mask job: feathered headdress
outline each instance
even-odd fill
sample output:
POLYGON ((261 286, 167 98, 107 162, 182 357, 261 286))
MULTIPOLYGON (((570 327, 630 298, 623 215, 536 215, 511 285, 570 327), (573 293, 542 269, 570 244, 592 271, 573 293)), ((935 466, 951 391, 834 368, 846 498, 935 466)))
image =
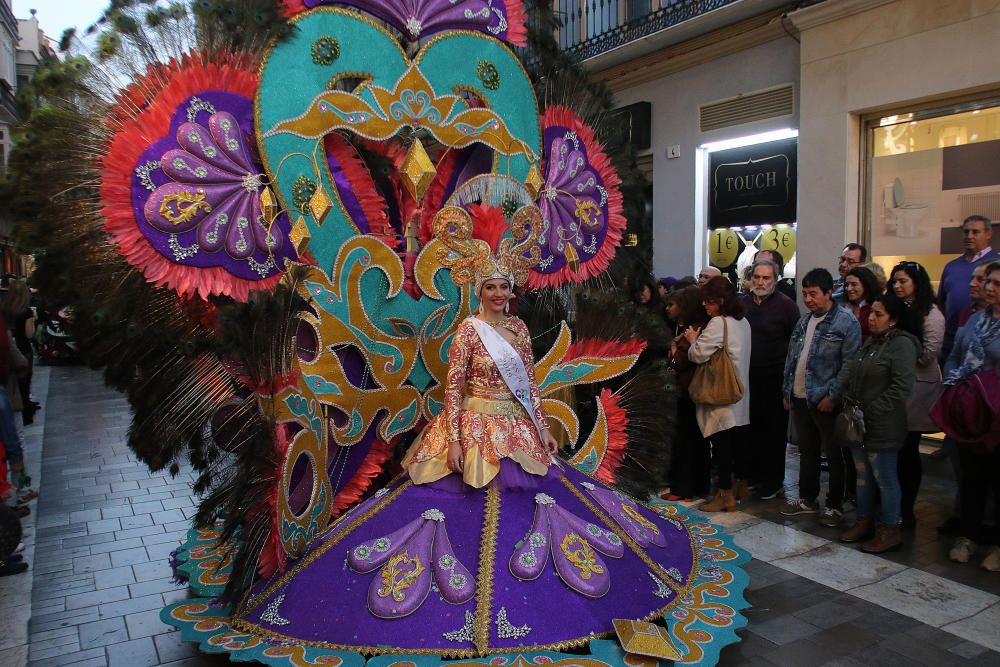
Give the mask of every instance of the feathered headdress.
POLYGON ((435 217, 433 225, 434 235, 446 246, 438 251, 438 259, 441 265, 451 269, 453 281, 458 285, 473 284, 477 297, 486 280, 499 279, 507 280, 513 286, 526 284, 529 270, 536 265, 540 257, 540 250, 537 243, 542 230, 542 215, 537 206, 529 205, 518 208, 511 218, 509 235, 495 235, 495 244, 474 237, 473 218, 468 211, 458 206, 450 205, 441 209, 435 217))

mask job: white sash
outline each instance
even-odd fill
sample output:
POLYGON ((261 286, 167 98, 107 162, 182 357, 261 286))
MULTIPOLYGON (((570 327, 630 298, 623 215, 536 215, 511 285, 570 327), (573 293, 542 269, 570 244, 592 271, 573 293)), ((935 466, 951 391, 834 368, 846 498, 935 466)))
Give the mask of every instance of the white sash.
POLYGON ((531 403, 531 384, 524 364, 520 356, 507 340, 502 336, 490 325, 475 317, 470 318, 485 348, 496 365, 504 381, 517 401, 523 406, 535 426, 540 438, 542 434, 542 429, 536 418, 534 409, 531 403))

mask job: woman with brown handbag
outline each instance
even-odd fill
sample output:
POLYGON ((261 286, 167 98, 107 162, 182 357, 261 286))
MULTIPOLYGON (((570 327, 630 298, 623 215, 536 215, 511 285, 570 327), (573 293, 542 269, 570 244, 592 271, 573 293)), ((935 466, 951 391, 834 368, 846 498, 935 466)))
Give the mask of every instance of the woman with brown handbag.
POLYGON ((711 319, 704 329, 689 327, 683 334, 691 346, 687 354, 691 361, 700 364, 690 388, 691 398, 696 402, 696 416, 703 436, 711 442, 712 460, 718 473, 718 492, 714 499, 699 507, 703 512, 734 511, 737 503, 733 493, 746 494, 747 453, 737 441, 740 430, 749 424, 749 368, 751 345, 751 331, 734 288, 725 277, 717 276, 700 287, 705 308, 711 319))

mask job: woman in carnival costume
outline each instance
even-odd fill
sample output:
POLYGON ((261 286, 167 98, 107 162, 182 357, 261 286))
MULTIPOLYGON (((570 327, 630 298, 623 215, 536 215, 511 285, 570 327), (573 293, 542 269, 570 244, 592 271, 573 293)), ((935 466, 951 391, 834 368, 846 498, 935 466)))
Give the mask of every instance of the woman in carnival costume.
MULTIPOLYGON (((656 510, 615 491, 560 460, 539 397, 527 326, 508 312, 513 287, 524 282, 533 259, 521 239, 532 236, 518 224, 526 220, 535 234, 542 220, 529 205, 514 215, 514 239, 504 238, 495 249, 471 236, 471 219, 463 209, 446 206, 435 219, 435 234, 454 251, 444 260, 457 284, 473 284, 481 308, 459 325, 450 348, 444 410, 428 424, 403 459, 405 474, 342 516, 287 569, 255 584, 226 624, 254 640, 370 655, 395 654, 466 658, 502 653, 572 649, 617 632, 624 642, 640 628, 657 636, 660 657, 704 659, 718 654, 713 642, 729 632, 742 599, 722 601, 744 575, 712 561, 741 560, 707 524, 683 525, 669 505, 656 510), (684 620, 672 640, 664 627, 645 623, 665 616, 672 621, 684 620), (704 630, 706 618, 720 630, 717 637, 704 630)), ((176 625, 184 613, 167 608, 163 617, 176 625)))

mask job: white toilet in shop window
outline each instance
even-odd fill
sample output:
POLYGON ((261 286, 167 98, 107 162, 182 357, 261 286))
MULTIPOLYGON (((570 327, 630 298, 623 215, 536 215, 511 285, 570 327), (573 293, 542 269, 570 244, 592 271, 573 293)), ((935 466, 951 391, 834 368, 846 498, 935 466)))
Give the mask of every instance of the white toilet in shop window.
POLYGON ((888 209, 886 217, 887 226, 895 231, 896 236, 902 238, 915 238, 919 236, 919 228, 928 207, 928 203, 915 203, 907 202, 903 185, 900 178, 896 177, 892 185, 886 188, 884 195, 888 209))

